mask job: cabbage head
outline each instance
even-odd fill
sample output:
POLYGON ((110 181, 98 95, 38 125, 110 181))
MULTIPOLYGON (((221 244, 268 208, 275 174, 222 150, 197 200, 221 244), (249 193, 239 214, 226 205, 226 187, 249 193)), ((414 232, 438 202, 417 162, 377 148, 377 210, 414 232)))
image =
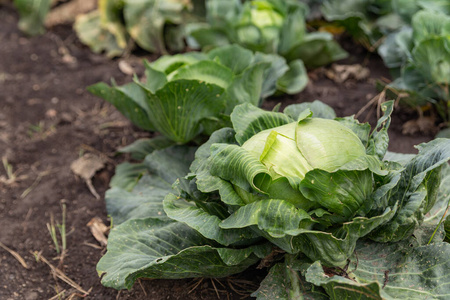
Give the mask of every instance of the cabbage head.
POLYGON ((242 44, 259 44, 271 42, 277 40, 280 34, 285 18, 284 12, 278 9, 274 4, 269 1, 251 1, 244 4, 243 12, 239 21, 239 25, 236 30, 237 38, 242 44))
POLYGON ((418 155, 408 163, 384 160, 388 143, 387 129, 389 125, 392 102, 385 103, 383 107, 385 114, 372 132, 368 124, 362 124, 351 117, 337 118, 327 110, 325 104, 314 102, 310 105, 293 105, 287 108, 284 113, 264 111, 253 106, 244 104, 236 107, 230 117, 234 128, 226 128, 215 132, 207 143, 200 147, 191 168, 198 190, 204 193, 218 192, 221 201, 227 208, 229 215, 220 222, 219 227, 223 230, 249 228, 288 253, 303 253, 310 258, 331 266, 343 266, 353 251, 357 240, 365 236, 379 242, 399 241, 410 236, 423 221, 425 215, 435 203, 437 188, 439 184, 439 169, 449 156, 449 141, 436 141, 436 146, 421 147, 422 155, 418 155), (440 153, 433 156, 432 151, 440 153))

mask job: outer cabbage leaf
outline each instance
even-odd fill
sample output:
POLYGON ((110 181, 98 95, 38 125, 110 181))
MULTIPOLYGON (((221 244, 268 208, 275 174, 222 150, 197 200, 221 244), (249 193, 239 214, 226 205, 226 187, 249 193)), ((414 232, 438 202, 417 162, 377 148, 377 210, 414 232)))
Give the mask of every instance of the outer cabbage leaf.
POLYGON ((322 300, 327 300, 329 297, 322 288, 313 285, 305 280, 304 274, 308 265, 310 264, 299 259, 295 259, 293 256, 287 255, 285 261, 274 265, 270 270, 269 273, 261 283, 260 288, 251 295, 259 300, 286 299, 299 299, 322 300))
POLYGON ((118 149, 118 153, 130 153, 132 158, 136 160, 144 160, 145 156, 153 152, 153 151, 169 147, 174 145, 174 142, 166 137, 162 136, 157 136, 153 138, 144 138, 137 140, 131 144, 124 147, 118 149))
POLYGON ((437 195, 440 182, 440 172, 442 165, 447 163, 450 159, 450 139, 437 139, 428 143, 417 146, 419 150, 419 154, 405 164, 405 168, 401 173, 400 181, 390 193, 389 198, 389 205, 394 205, 398 204, 399 208, 395 216, 392 221, 371 233, 370 238, 379 242, 398 241, 410 236, 413 232, 423 221, 424 215, 429 212, 437 200, 437 195))
POLYGON ((294 120, 298 120, 299 115, 308 108, 313 114, 312 117, 316 117, 328 119, 336 119, 336 114, 333 108, 326 104, 320 101, 316 100, 312 102, 306 102, 298 104, 292 104, 288 106, 284 109, 284 113, 290 117, 294 120))
POLYGON ((124 50, 127 45, 129 36, 128 35, 125 26, 122 21, 123 9, 125 2, 124 0, 100 0, 98 4, 98 9, 100 13, 100 25, 114 36, 118 46, 124 50))
POLYGON ((146 102, 149 108, 148 112, 148 119, 152 120, 156 129, 163 134, 178 143, 185 143, 191 140, 201 132, 200 121, 208 117, 219 116, 225 105, 225 100, 223 96, 224 90, 217 85, 202 83, 196 80, 176 80, 168 83, 154 94, 147 90, 146 102))
POLYGON ((385 64, 388 68, 399 68, 407 63, 407 61, 410 56, 410 52, 413 47, 412 34, 412 28, 408 27, 403 27, 401 30, 390 34, 387 36, 385 41, 378 49, 378 54, 382 57, 385 64))
POLYGON ((450 277, 445 275, 450 265, 450 244, 441 242, 429 245, 417 247, 409 242, 383 244, 360 242, 356 248, 348 269, 349 274, 353 279, 346 278, 342 276, 325 274, 319 262, 315 262, 306 272, 306 280, 325 289, 331 299, 423 299, 427 298, 438 299, 447 299, 450 294, 449 282, 450 277))
POLYGON ((119 55, 123 52, 123 48, 118 43, 114 35, 109 31, 101 26, 100 13, 97 9, 87 14, 77 16, 74 25, 74 29, 82 43, 90 47, 91 50, 95 53, 100 53, 104 51, 106 55, 111 58, 119 55))
MULTIPOLYGON (((183 24, 183 13, 187 10, 186 3, 181 1, 173 1, 149 0, 143 1, 127 0, 124 9, 124 17, 127 30, 140 47, 154 53, 167 53, 166 44, 180 44, 180 42, 167 43, 164 38, 164 30, 166 23, 170 22, 172 24, 183 24)), ((171 49, 174 50, 182 50, 180 49, 171 49)))
POLYGON ((255 242, 259 236, 250 230, 245 228, 238 228, 230 230, 224 229, 221 225, 222 220, 229 216, 227 209, 221 204, 216 202, 188 201, 173 194, 169 194, 164 200, 164 210, 170 218, 179 222, 184 223, 197 231, 207 238, 216 241, 222 245, 227 246, 232 244, 247 245, 255 242))
POLYGON ((421 246, 431 242, 435 242, 444 240, 444 236, 448 230, 444 224, 448 214, 447 208, 449 208, 450 200, 450 165, 445 163, 442 167, 440 184, 436 202, 430 211, 425 216, 422 226, 415 230, 414 235, 421 246))
POLYGON ((323 2, 322 13, 327 21, 333 21, 340 25, 345 27, 348 32, 367 48, 371 47, 379 38, 381 34, 371 18, 370 19, 368 9, 370 6, 370 0, 357 1, 353 0, 335 1, 337 0, 327 0, 323 2))
POLYGON ((390 125, 391 119, 391 115, 393 111, 394 101, 389 101, 381 104, 381 109, 383 112, 383 116, 378 120, 375 128, 371 134, 368 141, 367 148, 366 152, 371 155, 376 155, 380 160, 383 159, 387 150, 389 142, 388 129, 390 125))
POLYGON ((264 130, 283 125, 293 122, 294 120, 282 113, 269 112, 248 104, 244 104, 236 107, 231 115, 231 120, 233 124, 233 127, 236 132, 236 139, 238 143, 242 145, 244 142, 257 133, 264 130))
POLYGON ((378 227, 390 221, 395 213, 395 206, 393 210, 388 209, 381 215, 370 218, 357 217, 350 222, 344 223, 338 229, 327 231, 299 229, 295 231, 288 231, 292 236, 279 239, 274 239, 266 237, 273 243, 289 253, 296 253, 300 252, 304 254, 313 261, 320 261, 327 266, 336 266, 343 267, 347 264, 347 259, 351 256, 354 251, 357 242, 360 238, 364 237, 378 227))
MULTIPOLYGON (((103 274, 102 283, 106 286, 113 287, 117 289, 131 288, 136 279, 141 277, 152 278, 182 278, 203 276, 210 277, 222 277, 241 272, 270 253, 271 246, 266 243, 238 249, 225 248, 206 238, 198 232, 182 223, 169 219, 162 209, 162 201, 165 196, 173 192, 172 183, 178 180, 178 188, 183 191, 191 191, 182 178, 187 173, 189 165, 193 158, 193 150, 183 146, 154 151, 147 156, 144 163, 150 174, 143 177, 130 193, 115 187, 108 191, 107 200, 108 209, 113 218, 115 224, 120 224, 113 228, 109 236, 107 253, 100 261, 97 266, 99 274, 103 274)), ((214 206, 210 206, 211 217, 219 212, 214 206)), ((250 237, 255 234, 250 233, 250 237)))
MULTIPOLYGON (((174 182, 183 177, 189 172, 189 166, 194 158, 194 151, 197 149, 184 146, 177 146, 154 151, 147 155, 145 161, 139 164, 134 164, 126 163, 119 165, 116 169, 116 173, 111 182, 111 188, 106 193, 105 197, 108 214, 113 218, 113 223, 118 224, 124 222, 129 219, 143 218, 148 217, 167 219, 166 215, 163 210, 163 199, 170 193, 174 193, 172 186, 174 182)), ((179 185, 183 185, 185 191, 190 191, 183 180, 179 185)))
POLYGON ((196 231, 185 225, 178 222, 149 218, 145 219, 132 219, 113 228, 109 236, 108 250, 106 255, 102 257, 97 266, 97 272, 103 276, 101 284, 118 289, 131 288, 137 278, 165 278, 173 279, 199 277, 224 277, 241 272, 269 253, 270 249, 267 245, 254 246, 242 249, 235 249, 216 247, 196 231))
POLYGON ((333 36, 331 34, 324 32, 317 32, 306 35, 302 42, 293 47, 287 52, 281 54, 289 61, 296 59, 301 59, 304 61, 306 68, 316 68, 320 66, 326 65, 334 61, 340 60, 348 57, 348 53, 340 47, 338 43, 333 40, 333 36))
POLYGON ((43 25, 44 25, 45 18, 50 8, 51 4, 51 0, 14 0, 14 4, 18 10, 20 15, 20 19, 18 25, 19 29, 27 34, 32 35, 36 35, 44 33, 45 30, 43 25))
POLYGON ((146 166, 142 163, 133 163, 125 162, 118 165, 115 170, 115 175, 111 179, 110 183, 110 187, 116 187, 126 191, 132 191, 143 175, 148 174, 148 170, 146 166))
POLYGON ((180 52, 185 46, 184 37, 185 39, 184 23, 196 21, 204 15, 204 2, 175 0, 170 1, 152 0, 139 1, 135 0, 99 0, 98 9, 85 15, 80 15, 80 21, 76 24, 75 29, 81 40, 97 52, 106 50, 109 57, 118 56, 135 44, 128 44, 131 36, 141 48, 159 54, 166 53, 167 49, 180 52))
POLYGON ((261 230, 267 232, 271 237, 278 238, 283 237, 290 232, 298 230, 300 228, 308 228, 314 222, 310 215, 303 210, 295 208, 295 206, 287 201, 274 199, 269 199, 267 200, 262 200, 243 206, 222 222, 219 226, 225 229, 232 229, 243 228, 255 225, 261 230))
MULTIPOLYGON (((415 47, 412 53, 415 67, 422 73, 429 85, 439 85, 437 86, 448 84, 450 81, 450 38, 442 37, 431 38, 421 42, 415 47)), ((449 19, 449 25, 450 23, 450 16, 449 19)))
POLYGON ((220 64, 213 61, 206 60, 202 60, 194 64, 183 66, 185 67, 180 68, 170 76, 171 80, 178 80, 182 79, 191 80, 196 80, 203 81, 207 83, 214 84, 224 89, 226 89, 231 81, 233 81, 234 74, 230 69, 220 64))
POLYGON ((423 10, 415 14, 412 19, 413 37, 415 45, 427 39, 438 37, 443 35, 447 29, 450 23, 450 17, 444 14, 423 10))
POLYGON ((257 63, 245 69, 242 73, 235 77, 228 87, 227 92, 228 99, 227 100, 227 107, 225 112, 228 116, 238 104, 249 103, 258 106, 260 106, 262 102, 262 94, 264 87, 264 79, 266 71, 269 69, 269 63, 260 62, 262 63, 257 63))
POLYGON ((111 87, 104 83, 98 83, 88 87, 88 91, 97 96, 101 97, 112 104, 126 117, 137 126, 147 130, 153 130, 154 126, 148 116, 149 109, 145 102, 145 91, 140 87, 132 83, 119 87, 114 85, 111 87))
POLYGON ((306 86, 308 82, 308 78, 306 69, 303 61, 299 59, 295 59, 289 63, 289 69, 283 76, 279 78, 276 84, 277 90, 290 94, 294 94, 299 92, 303 90, 306 86))
POLYGON ((146 175, 139 180, 139 182, 131 193, 118 187, 114 187, 108 190, 105 195, 106 206, 109 216, 113 219, 113 224, 118 225, 130 219, 142 219, 150 217, 165 220, 169 220, 164 211, 162 201, 167 194, 171 191, 171 185, 153 175, 146 175), (144 191, 139 185, 145 186, 144 191))

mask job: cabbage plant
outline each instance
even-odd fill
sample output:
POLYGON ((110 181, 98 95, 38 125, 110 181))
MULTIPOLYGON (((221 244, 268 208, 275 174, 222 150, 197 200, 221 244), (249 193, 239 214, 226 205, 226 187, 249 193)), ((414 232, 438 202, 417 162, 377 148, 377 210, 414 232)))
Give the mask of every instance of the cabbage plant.
POLYGON ((183 54, 163 56, 154 62, 145 62, 145 69, 146 81, 142 82, 136 77, 134 82, 119 86, 114 83, 111 87, 104 83, 99 83, 88 88, 90 92, 110 102, 136 125, 146 130, 157 131, 176 143, 182 144, 191 141, 200 134, 209 134, 216 129, 224 126, 229 123, 229 116, 235 106, 244 103, 251 103, 257 106, 261 104, 262 100, 278 91, 289 93, 295 93, 301 91, 307 84, 307 74, 302 62, 298 60, 292 62, 288 65, 283 57, 273 54, 254 53, 236 45, 231 45, 215 49, 207 53, 192 52, 183 54))
POLYGON ((309 10, 307 6, 299 1, 263 0, 256 0, 243 2, 236 0, 231 1, 225 0, 207 0, 206 5, 206 22, 191 23, 186 26, 188 37, 188 44, 194 48, 210 48, 235 43, 252 50, 267 53, 278 53, 290 61, 297 59, 302 59, 308 68, 314 68, 347 57, 347 53, 333 40, 333 36, 326 32, 307 32, 305 18, 309 10))
POLYGON ((406 92, 410 94, 408 98, 404 100, 411 105, 423 105, 427 103, 433 103, 442 119, 448 122, 450 119, 450 94, 449 90, 450 78, 450 5, 448 15, 439 12, 435 12, 428 10, 422 10, 416 13, 412 17, 411 26, 405 27, 398 31, 388 36, 385 43, 380 47, 379 52, 387 66, 397 71, 397 78, 390 86, 397 90, 406 92))
POLYGON ((361 124, 352 117, 337 118, 330 107, 317 102, 289 105, 283 113, 264 111, 250 104, 239 104, 231 114, 232 126, 215 131, 207 142, 199 147, 178 146, 151 151, 140 166, 142 171, 140 181, 127 191, 114 182, 106 195, 107 207, 116 224, 110 234, 107 253, 99 262, 97 268, 104 285, 118 289, 130 288, 139 277, 157 278, 222 277, 240 272, 253 265, 270 268, 269 273, 253 296, 259 299, 339 299, 382 298, 417 299, 425 295, 442 300, 450 293, 449 278, 441 276, 450 265, 450 245, 445 242, 441 222, 450 198, 445 185, 449 177, 450 139, 439 139, 418 146, 418 155, 404 155, 387 152, 388 142, 387 132, 393 102, 383 104, 384 115, 372 132, 368 124, 361 124))
POLYGON ((450 14, 450 6, 447 1, 437 0, 345 0, 323 0, 322 12, 326 20, 345 27, 346 31, 368 49, 374 51, 382 44, 385 36, 411 24, 411 20, 413 15, 422 9, 434 12, 450 14))
POLYGON ((41 34, 45 32, 44 24, 45 18, 51 6, 51 0, 13 0, 14 4, 19 12, 20 18, 18 25, 19 29, 27 34, 32 35, 36 35, 41 34))
POLYGON ((326 19, 344 26, 346 30, 364 45, 372 51, 377 50, 386 65, 390 70, 394 81, 388 86, 389 90, 397 94, 402 102, 417 109, 431 103, 445 125, 450 119, 450 96, 448 87, 450 82, 450 40, 449 36, 450 8, 450 2, 438 0, 396 0, 392 1, 376 0, 366 0, 362 1, 350 0, 340 1, 326 0, 323 5, 323 11, 326 19))
POLYGON ((141 48, 153 53, 165 54, 169 51, 180 51, 185 48, 184 37, 184 25, 204 16, 204 0, 172 0, 168 1, 156 0, 98 0, 98 9, 83 15, 78 16, 74 26, 80 40, 95 52, 105 52, 110 57, 119 56, 133 45, 132 40, 141 48))

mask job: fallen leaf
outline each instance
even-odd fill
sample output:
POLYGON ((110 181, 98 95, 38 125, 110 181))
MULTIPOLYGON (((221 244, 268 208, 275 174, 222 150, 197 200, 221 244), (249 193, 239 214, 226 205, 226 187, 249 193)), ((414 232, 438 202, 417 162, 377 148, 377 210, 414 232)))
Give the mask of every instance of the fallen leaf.
POLYGON ((120 60, 118 64, 118 66, 121 72, 127 75, 132 75, 136 72, 135 71, 131 65, 126 61, 124 60, 120 60))
POLYGON ((428 117, 418 117, 420 118, 414 120, 410 120, 404 123, 402 127, 402 134, 407 135, 413 135, 417 133, 428 134, 432 134, 436 133, 437 129, 436 125, 435 124, 435 119, 434 117, 430 117, 426 116, 428 117))
POLYGON ((88 187, 91 192, 95 197, 95 198, 100 199, 100 197, 96 191, 92 184, 92 178, 97 172, 105 167, 105 160, 101 157, 91 153, 87 153, 73 162, 70 167, 72 172, 84 179, 88 187))
POLYGON ((333 64, 330 69, 325 70, 325 75, 330 79, 337 83, 341 83, 345 82, 349 80, 362 81, 368 79, 370 75, 370 69, 366 68, 359 64, 349 65, 343 65, 333 64))
POLYGON ((71 165, 71 170, 77 175, 81 177, 86 180, 90 179, 94 176, 96 172, 104 168, 105 164, 104 160, 100 157, 94 154, 90 153, 86 153, 81 157, 74 161, 71 165))
POLYGON ((109 228, 103 222, 99 217, 95 217, 91 219, 87 225, 90 229, 92 234, 97 241, 103 246, 107 246, 107 242, 106 233, 108 232, 109 228))

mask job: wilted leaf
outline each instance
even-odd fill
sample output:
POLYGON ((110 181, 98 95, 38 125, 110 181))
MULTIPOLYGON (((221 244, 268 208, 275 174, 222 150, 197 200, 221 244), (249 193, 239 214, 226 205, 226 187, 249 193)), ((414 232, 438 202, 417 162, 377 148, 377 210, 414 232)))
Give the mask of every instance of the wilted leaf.
POLYGON ((90 190, 93 195, 98 199, 101 197, 98 194, 92 184, 92 178, 96 172, 104 168, 105 164, 105 159, 99 156, 89 153, 87 153, 73 162, 70 167, 72 172, 84 179, 90 190))
POLYGON ((87 225, 90 229, 92 234, 97 241, 103 246, 107 246, 107 240, 106 235, 109 230, 109 226, 108 228, 99 217, 94 217, 89 221, 87 225))
POLYGON ((105 164, 105 160, 101 157, 91 153, 86 153, 81 157, 74 161, 70 166, 72 171, 77 175, 86 180, 90 180, 94 176, 96 172, 104 168, 105 164))

